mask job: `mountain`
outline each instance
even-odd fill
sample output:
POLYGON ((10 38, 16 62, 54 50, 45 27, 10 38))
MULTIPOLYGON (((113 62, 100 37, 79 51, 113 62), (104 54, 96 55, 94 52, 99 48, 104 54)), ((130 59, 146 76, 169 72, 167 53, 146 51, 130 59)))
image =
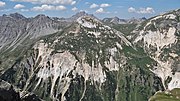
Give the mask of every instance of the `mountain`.
POLYGON ((145 17, 140 18, 136 18, 132 17, 134 18, 128 19, 128 23, 132 23, 130 24, 134 23, 138 24, 143 22, 147 20, 145 17))
POLYGON ((19 93, 18 93, 13 89, 12 85, 11 85, 8 83, 2 80, 0 80, 0 97, 2 101, 12 101, 12 100, 16 101, 20 100, 20 98, 19 93))
POLYGON ((1 21, 0 29, 0 50, 6 51, 9 49, 13 50, 16 48, 26 40, 29 39, 36 39, 43 36, 55 33, 56 32, 60 31, 64 28, 68 26, 73 22, 77 20, 79 17, 87 15, 95 18, 93 15, 85 13, 86 12, 80 12, 76 14, 69 18, 65 18, 49 17, 42 14, 36 16, 31 18, 27 18, 22 15, 18 13, 12 13, 14 14, 0 16, 0 23, 1 21))
POLYGON ((89 14, 84 11, 80 11, 82 12, 79 12, 69 18, 66 18, 66 21, 72 21, 70 22, 74 21, 73 22, 77 20, 79 18, 83 16, 89 16, 93 18, 94 18, 98 19, 92 14, 89 14))
MULTIPOLYGON (((3 15, 0 20, 2 24, 0 28, 4 30, 9 29, 7 32, 1 30, 0 39, 2 40, 6 37, 7 42, 3 41, 3 47, 8 47, 9 49, 2 48, 0 51, 0 79, 4 82, 8 82, 9 85, 13 85, 14 89, 18 89, 20 96, 26 92, 24 97, 31 99, 33 97, 47 101, 97 101, 142 101, 153 100, 154 97, 158 96, 158 91, 167 92, 173 92, 173 89, 179 88, 179 50, 180 10, 176 10, 146 20, 139 23, 118 24, 108 25, 104 21, 100 20, 94 16, 82 12, 78 13, 70 18, 53 18, 43 15, 39 15, 35 17, 28 18, 15 14, 17 16, 3 15), (13 38, 16 38, 20 41, 14 42, 13 38), (28 35, 27 39, 22 35, 28 35), (16 21, 21 25, 17 26, 16 21), (20 37, 17 37, 16 33, 18 33, 20 37), (23 32, 16 30, 21 30, 24 29, 23 32), (11 40, 10 36, 14 36, 11 40), (4 32, 9 33, 5 35, 4 32), (12 24, 15 27, 11 27, 12 24)), ((176 96, 174 92, 172 96, 176 96)), ((115 21, 119 18, 115 18, 115 21)))
POLYGON ((138 24, 146 20, 146 18, 145 17, 141 18, 137 18, 125 19, 121 19, 117 17, 112 17, 114 18, 105 18, 101 21, 107 24, 134 24, 132 23, 138 24))
POLYGON ((162 91, 164 92, 160 91, 156 92, 157 93, 148 100, 150 101, 160 101, 158 100, 164 101, 168 100, 169 101, 179 101, 180 95, 180 89, 178 88, 176 88, 170 91, 162 91))
POLYGON ((104 18, 102 21, 102 22, 107 23, 120 24, 126 24, 127 22, 127 20, 118 18, 119 17, 114 17, 112 18, 104 18))
POLYGON ((180 63, 179 65, 180 60, 179 56, 180 51, 179 50, 180 42, 179 38, 180 40, 180 10, 176 10, 165 14, 154 17, 143 23, 142 26, 138 26, 140 27, 136 29, 137 32, 134 38, 134 43, 144 48, 144 49, 157 63, 152 70, 153 74, 154 73, 161 78, 164 88, 167 89, 171 90, 175 88, 179 88, 180 86, 180 81, 179 77, 180 75, 179 71, 180 63))
POLYGON ((18 20, 25 19, 27 18, 22 15, 18 13, 14 13, 12 14, 11 14, 8 16, 18 20))
POLYGON ((13 85, 10 84, 2 80, 0 80, 0 97, 1 101, 40 101, 42 100, 38 98, 38 96, 32 93, 26 92, 21 92, 21 94, 17 91, 14 89, 13 85))
POLYGON ((43 15, 39 15, 33 18, 27 18, 20 14, 16 13, 13 14, 0 16, 0 24, 1 22, 0 29, 0 50, 6 51, 10 49, 10 50, 14 50, 18 45, 22 44, 25 40, 30 39, 35 39, 39 37, 54 33, 61 30, 65 27, 69 25, 70 23, 67 22, 54 20, 47 16, 43 15))
POLYGON ((131 36, 130 35, 134 33, 132 33, 136 28, 136 27, 140 26, 141 23, 146 21, 146 18, 145 17, 141 18, 137 18, 125 19, 121 19, 117 17, 112 17, 114 18, 104 18, 102 21, 103 23, 121 32, 123 32, 128 39, 131 39, 131 36))

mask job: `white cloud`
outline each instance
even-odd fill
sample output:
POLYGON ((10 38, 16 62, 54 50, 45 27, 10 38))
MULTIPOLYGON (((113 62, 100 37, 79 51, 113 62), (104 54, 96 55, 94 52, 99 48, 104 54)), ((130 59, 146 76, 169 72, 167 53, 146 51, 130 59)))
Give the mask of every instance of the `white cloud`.
POLYGON ((155 12, 153 8, 149 7, 145 8, 140 8, 140 11, 139 9, 138 13, 143 14, 151 14, 155 12))
POLYGON ((108 7, 112 5, 109 4, 101 4, 100 7, 108 7))
POLYGON ((90 8, 96 8, 100 6, 96 4, 94 2, 91 6, 90 4, 90 8))
POLYGON ((137 12, 136 11, 136 9, 132 7, 130 7, 129 9, 128 7, 128 12, 133 13, 137 12))
POLYGON ((1 1, 0 2, 0 7, 2 7, 6 5, 6 3, 1 1))
POLYGON ((141 8, 138 10, 132 7, 130 7, 129 9, 128 7, 128 12, 133 13, 146 14, 151 14, 155 12, 153 8, 149 7, 145 8, 141 8))
POLYGON ((45 5, 37 6, 32 8, 33 11, 42 11, 55 10, 65 10, 66 8, 66 7, 61 5, 59 6, 48 5, 44 4, 45 5))
POLYGON ((41 4, 68 4, 73 5, 77 2, 74 0, 12 0, 10 1, 24 2, 36 3, 41 4))
POLYGON ((71 4, 72 5, 76 4, 76 1, 72 1, 71 4))
POLYGON ((100 8, 98 9, 97 9, 95 13, 100 14, 104 13, 108 14, 112 12, 105 11, 104 8, 100 8))
POLYGON ((73 6, 72 11, 77 11, 79 9, 75 7, 74 8, 73 6))
POLYGON ((25 6, 21 4, 16 4, 14 7, 14 9, 18 9, 26 7, 25 6))
POLYGON ((37 6, 32 8, 33 11, 41 11, 54 10, 56 8, 54 6, 50 5, 43 5, 41 6, 37 6))
POLYGON ((105 13, 105 12, 103 8, 100 8, 96 10, 96 13, 105 13))
POLYGON ((56 6, 55 9, 56 10, 66 10, 66 7, 61 5, 60 6, 56 6))

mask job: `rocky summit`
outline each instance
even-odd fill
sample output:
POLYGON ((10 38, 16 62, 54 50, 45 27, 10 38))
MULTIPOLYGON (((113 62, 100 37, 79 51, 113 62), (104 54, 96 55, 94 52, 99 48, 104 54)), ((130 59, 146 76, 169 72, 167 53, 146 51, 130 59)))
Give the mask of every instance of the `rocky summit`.
POLYGON ((138 19, 119 19, 118 17, 108 18, 101 20, 91 14, 80 12, 69 18, 65 18, 49 17, 45 15, 38 15, 35 17, 27 18, 20 14, 16 13, 13 14, 0 16, 0 97, 1 101, 85 101, 165 101, 179 101, 180 85, 180 10, 175 10, 148 19, 144 18, 138 19))

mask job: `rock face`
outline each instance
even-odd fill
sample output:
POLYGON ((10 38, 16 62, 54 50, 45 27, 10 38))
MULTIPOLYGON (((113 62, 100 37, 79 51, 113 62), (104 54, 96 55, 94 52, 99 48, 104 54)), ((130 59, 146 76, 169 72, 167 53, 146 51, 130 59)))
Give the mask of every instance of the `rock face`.
POLYGON ((27 93, 23 96, 21 95, 20 97, 20 93, 15 90, 12 85, 8 83, 3 80, 0 80, 0 100, 3 101, 41 101, 41 99, 39 97, 32 93, 28 93, 26 92, 27 93))
POLYGON ((132 57, 137 57, 137 59, 141 58, 146 59, 150 59, 145 54, 141 54, 136 51, 133 47, 131 43, 127 40, 123 33, 120 32, 103 24, 102 22, 97 19, 93 18, 89 16, 84 16, 77 19, 73 24, 62 31, 46 37, 43 37, 33 45, 26 53, 26 55, 22 56, 20 59, 16 60, 14 64, 1 75, 0 78, 9 82, 13 84, 24 91, 33 92, 38 95, 45 100, 59 100, 63 101, 66 100, 70 101, 85 100, 112 100, 112 101, 120 99, 124 101, 135 99, 137 100, 147 100, 150 95, 145 95, 155 92, 156 90, 163 89, 160 82, 158 78, 157 78, 145 68, 142 67, 146 64, 151 65, 151 60, 147 62, 142 65, 134 63, 136 60, 132 59, 132 57), (139 92, 142 88, 147 90, 144 92, 139 92), (97 95, 93 95, 91 94, 96 92, 97 95), (139 57, 140 54, 144 57, 139 57), (136 89, 133 89, 135 85, 136 89), (139 94, 135 96, 134 94, 139 94), (146 88, 150 87, 151 89, 146 88), (136 96, 139 96, 137 99, 136 96))
POLYGON ((116 24, 114 25, 119 24, 134 24, 132 23, 137 24, 138 24, 146 20, 146 18, 142 17, 144 18, 137 18, 125 19, 121 19, 117 17, 112 17, 114 18, 105 18, 101 21, 104 23, 109 24, 116 24))
MULTIPOLYGON (((152 18, 138 25, 136 30, 133 31, 134 34, 129 34, 129 41, 123 33, 112 28, 106 25, 102 22, 91 15, 82 12, 77 14, 77 16, 72 16, 73 20, 70 25, 64 28, 60 31, 50 31, 56 33, 50 33, 46 30, 50 28, 57 28, 56 24, 60 24, 61 22, 54 23, 54 20, 58 21, 61 19, 55 18, 50 18, 44 15, 39 15, 34 18, 28 18, 18 15, 10 15, 21 21, 25 19, 29 22, 28 28, 34 29, 27 32, 32 35, 29 40, 24 40, 21 45, 14 44, 19 47, 12 50, 4 51, 0 59, 0 79, 6 81, 19 89, 20 89, 20 96, 21 100, 31 101, 34 99, 40 100, 38 97, 46 101, 92 101, 147 101, 156 92, 160 90, 164 90, 179 87, 179 67, 178 40, 177 32, 179 31, 179 20, 175 20, 179 17, 179 11, 175 11, 176 17, 171 16, 173 15, 164 14, 161 20, 157 23, 158 27, 155 27, 156 30, 148 29, 153 27, 148 27, 156 24, 156 19, 152 18), (160 27, 158 26, 164 26, 167 20, 167 26, 160 29, 164 32, 159 31, 160 27), (42 26, 37 29, 31 26, 42 26), (33 34, 37 30, 38 34, 33 34), (168 58, 164 57, 168 56, 168 58), (30 92, 32 93, 25 93, 30 92)), ((65 17, 63 21, 67 20, 65 17)))
POLYGON ((180 71, 179 73, 178 68, 180 68, 179 62, 180 62, 179 54, 180 52, 178 48, 179 48, 180 38, 180 30, 179 26, 180 22, 179 17, 180 19, 180 10, 176 10, 162 15, 160 15, 150 19, 146 22, 141 25, 136 31, 138 30, 138 32, 135 36, 134 41, 134 43, 142 46, 151 57, 152 58, 158 63, 153 67, 152 72, 156 74, 157 76, 161 78, 164 88, 167 89, 171 90, 175 88, 179 88, 180 86, 180 78, 178 78, 180 75, 180 71))
POLYGON ((119 19, 118 17, 115 17, 111 18, 104 18, 102 21, 102 22, 107 23, 121 24, 126 24, 127 22, 127 20, 123 19, 119 19))
POLYGON ((70 24, 71 23, 67 22, 56 20, 51 19, 51 18, 44 15, 39 15, 33 18, 27 18, 22 15, 18 14, 19 13, 15 13, 13 14, 0 16, 0 24, 1 22, 0 29, 0 50, 2 51, 11 50, 9 49, 14 50, 19 45, 20 45, 26 40, 32 39, 36 39, 36 38, 50 34, 52 34, 58 31, 62 30, 62 29, 70 24))
POLYGON ((0 97, 1 101, 20 101, 20 98, 19 93, 18 93, 14 90, 12 85, 2 80, 0 80, 0 97))
MULTIPOLYGON (((44 101, 42 100, 36 95, 32 93, 24 93, 26 94, 21 94, 21 101, 44 101)), ((22 92, 21 91, 21 93, 22 93, 22 92)))
POLYGON ((76 22, 77 19, 84 16, 89 16, 93 18, 94 18, 98 19, 92 14, 89 14, 84 11, 80 12, 79 12, 72 16, 72 17, 64 19, 67 21, 71 21, 76 22))

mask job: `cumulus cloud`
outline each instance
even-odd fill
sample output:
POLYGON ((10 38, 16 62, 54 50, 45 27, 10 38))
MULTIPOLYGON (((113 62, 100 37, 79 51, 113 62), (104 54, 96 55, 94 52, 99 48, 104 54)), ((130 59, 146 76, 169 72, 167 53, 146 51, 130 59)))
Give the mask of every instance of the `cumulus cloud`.
POLYGON ((100 6, 96 4, 94 2, 91 6, 90 4, 90 8, 96 8, 100 6))
POLYGON ((54 10, 56 8, 54 6, 50 5, 43 5, 41 6, 37 6, 32 8, 33 11, 41 11, 54 10))
POLYGON ((132 7, 130 7, 129 9, 128 7, 128 12, 133 13, 137 12, 136 11, 136 9, 132 7))
POLYGON ((105 12, 103 8, 100 8, 96 10, 96 13, 105 13, 105 12))
POLYGON ((36 3, 41 4, 68 4, 73 5, 77 2, 74 0, 12 0, 10 1, 24 2, 36 3))
POLYGON ((66 7, 61 5, 59 6, 48 5, 44 4, 45 5, 37 6, 32 8, 33 11, 42 11, 55 10, 65 10, 66 8, 66 7))
POLYGON ((149 7, 145 8, 142 8, 138 9, 138 10, 132 7, 130 7, 129 9, 128 7, 128 12, 133 13, 146 14, 151 14, 155 12, 153 8, 149 7))
POLYGON ((77 11, 79 9, 75 7, 74 8, 73 6, 72 11, 77 11))
POLYGON ((155 12, 153 8, 149 7, 145 8, 140 8, 140 11, 139 9, 138 13, 145 14, 151 14, 155 12))
POLYGON ((0 2, 0 7, 2 7, 6 5, 6 3, 1 1, 0 2))
POLYGON ((72 1, 71 4, 72 5, 76 4, 76 1, 72 1))
POLYGON ((25 6, 21 4, 16 4, 14 7, 14 9, 18 9, 26 7, 25 6))
POLYGON ((108 7, 112 5, 109 4, 101 4, 100 7, 108 7))
POLYGON ((55 6, 55 10, 66 10, 66 7, 61 5, 59 6, 55 6))

